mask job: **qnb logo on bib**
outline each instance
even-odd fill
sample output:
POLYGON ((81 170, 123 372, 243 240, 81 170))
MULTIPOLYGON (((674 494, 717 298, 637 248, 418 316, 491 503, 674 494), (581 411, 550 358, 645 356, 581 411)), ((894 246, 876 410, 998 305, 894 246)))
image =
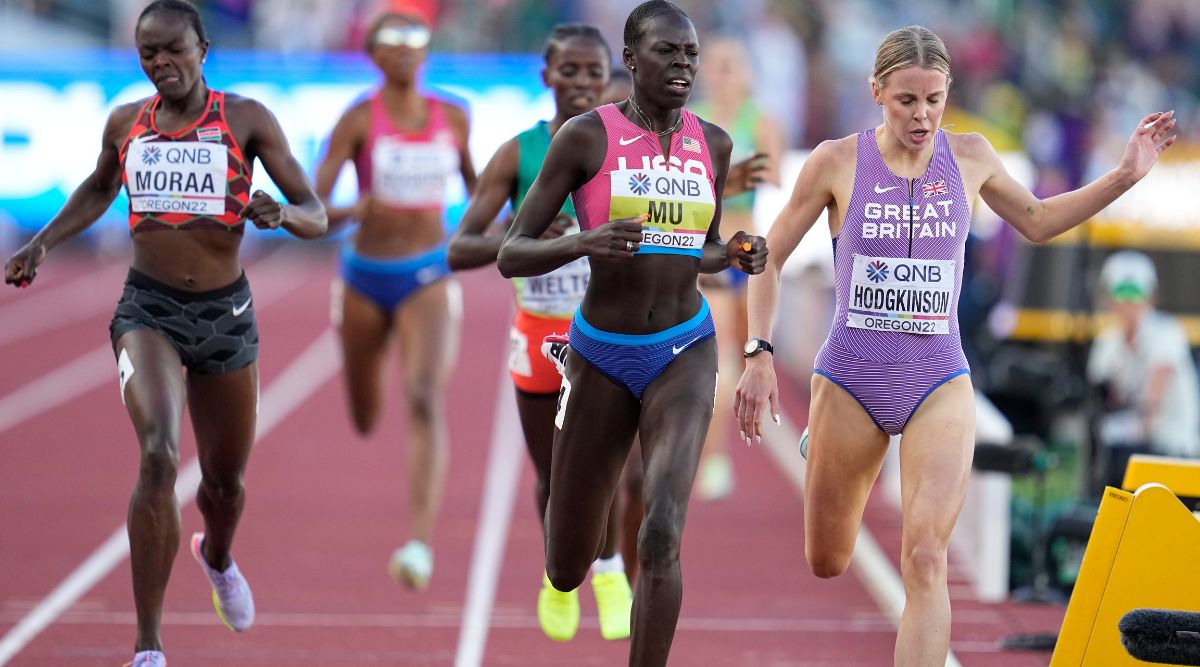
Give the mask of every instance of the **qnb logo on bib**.
POLYGON ((715 210, 713 191, 705 175, 672 170, 615 170, 610 173, 610 220, 648 215, 643 230, 640 252, 645 253, 700 255, 715 210))
POLYGON ((928 260, 890 257, 880 258, 855 254, 847 315, 847 327, 883 331, 924 334, 948 334, 956 277, 956 260, 928 260))
POLYGON ((404 207, 437 207, 443 203, 448 177, 459 168, 457 151, 448 139, 431 142, 410 142, 391 137, 381 137, 376 140, 371 154, 372 170, 372 193, 385 202, 404 207))
POLYGON ((126 180, 132 212, 183 213, 201 215, 225 215, 225 195, 228 164, 228 148, 222 144, 194 142, 135 142, 128 150, 125 164, 126 180))

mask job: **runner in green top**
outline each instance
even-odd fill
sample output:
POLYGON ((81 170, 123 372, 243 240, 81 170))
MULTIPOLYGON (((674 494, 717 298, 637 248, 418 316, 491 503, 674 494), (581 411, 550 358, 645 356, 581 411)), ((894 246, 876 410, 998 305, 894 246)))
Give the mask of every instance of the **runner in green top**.
MULTIPOLYGON (((731 160, 751 162, 757 169, 749 185, 765 182, 779 185, 779 164, 784 148, 783 136, 775 122, 759 110, 752 97, 754 78, 749 56, 743 44, 732 37, 722 37, 707 43, 704 54, 705 75, 698 81, 704 97, 688 106, 693 112, 727 130, 733 141, 731 160)), ((701 291, 709 302, 717 332, 719 381, 717 405, 731 405, 737 381, 743 367, 742 342, 746 340, 746 274, 735 269, 700 277, 701 291)), ((734 488, 733 466, 729 453, 729 412, 718 409, 711 422, 697 477, 696 492, 700 500, 715 500, 727 496, 734 488)), ((754 234, 753 218, 754 189, 738 194, 727 183, 722 208, 722 235, 727 239, 740 230, 754 234)), ((731 168, 730 183, 735 183, 735 168, 731 168)))

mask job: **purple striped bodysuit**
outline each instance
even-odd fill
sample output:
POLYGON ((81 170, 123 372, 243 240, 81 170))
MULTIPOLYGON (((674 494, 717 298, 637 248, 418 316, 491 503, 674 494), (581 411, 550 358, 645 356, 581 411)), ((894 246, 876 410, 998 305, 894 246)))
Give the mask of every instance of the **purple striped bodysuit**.
POLYGON ((854 186, 843 226, 833 241, 837 307, 831 332, 815 360, 815 372, 836 383, 856 398, 879 428, 890 435, 898 435, 926 397, 948 379, 970 373, 960 340, 957 312, 970 214, 959 169, 944 131, 936 131, 934 155, 924 175, 916 180, 897 177, 885 164, 877 146, 874 129, 859 133, 854 186))

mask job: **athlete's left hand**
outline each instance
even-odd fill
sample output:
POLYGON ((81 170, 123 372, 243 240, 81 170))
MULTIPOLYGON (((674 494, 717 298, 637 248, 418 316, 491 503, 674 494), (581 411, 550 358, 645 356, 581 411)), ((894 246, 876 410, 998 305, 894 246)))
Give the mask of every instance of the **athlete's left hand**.
POLYGON ((1176 124, 1175 112, 1173 110, 1166 112, 1155 112, 1142 119, 1128 142, 1121 160, 1119 167, 1131 176, 1135 182, 1144 177, 1155 163, 1159 155, 1175 142, 1177 135, 1169 134, 1176 124))
POLYGON ((263 191, 259 190, 254 192, 252 198, 239 214, 239 217, 250 221, 259 229, 269 230, 278 228, 283 222, 283 206, 263 191))
POLYGON ((765 181, 769 165, 768 157, 766 153, 759 152, 730 166, 726 181, 725 196, 732 196, 752 190, 758 185, 765 181))
POLYGON ((726 252, 729 258, 730 267, 735 267, 748 274, 753 275, 761 273, 765 268, 768 252, 765 238, 748 234, 739 230, 726 245, 726 252))

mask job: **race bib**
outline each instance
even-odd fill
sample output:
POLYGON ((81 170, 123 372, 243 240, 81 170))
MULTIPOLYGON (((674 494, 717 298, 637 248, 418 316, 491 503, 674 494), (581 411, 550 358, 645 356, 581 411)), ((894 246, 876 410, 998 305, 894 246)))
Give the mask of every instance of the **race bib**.
POLYGON ((384 202, 401 207, 436 207, 441 205, 444 199, 448 176, 459 168, 459 154, 447 133, 440 133, 433 142, 410 142, 396 137, 382 136, 375 141, 372 151, 372 193, 384 202))
POLYGON ((587 258, 579 258, 544 275, 513 279, 517 294, 518 307, 528 313, 544 317, 559 319, 569 318, 575 311, 583 299, 590 277, 590 264, 587 258))
POLYGON ((886 257, 880 258, 855 254, 849 297, 847 323, 849 327, 879 331, 925 334, 948 334, 956 276, 956 264, 954 260, 930 260, 886 257))
POLYGON ((715 211, 713 191, 706 177, 699 174, 674 170, 624 169, 610 172, 610 219, 630 218, 645 214, 650 215, 644 224, 639 253, 659 253, 700 255, 715 211))
POLYGON ((222 144, 207 142, 152 142, 135 140, 130 143, 125 162, 126 182, 132 211, 138 213, 179 213, 220 216, 226 213, 226 181, 228 165, 228 148, 222 144))

